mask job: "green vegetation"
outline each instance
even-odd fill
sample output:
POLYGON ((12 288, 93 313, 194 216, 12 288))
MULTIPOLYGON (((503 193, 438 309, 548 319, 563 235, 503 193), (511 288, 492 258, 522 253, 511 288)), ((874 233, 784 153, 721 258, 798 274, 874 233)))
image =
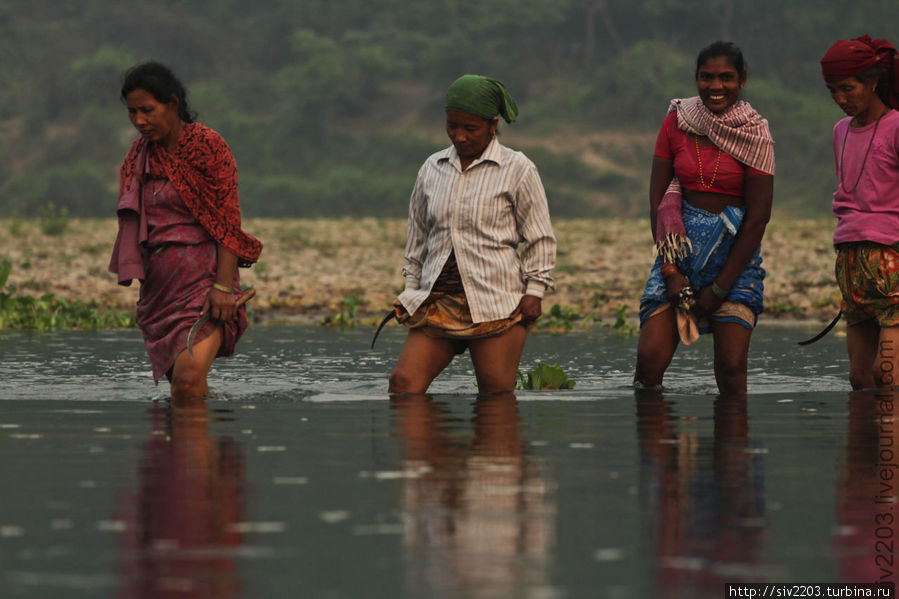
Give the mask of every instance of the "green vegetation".
POLYGON ((31 296, 18 296, 14 286, 6 286, 12 266, 8 260, 2 259, 0 263, 0 329, 25 329, 43 331, 58 329, 91 329, 128 328, 136 326, 134 315, 130 313, 103 311, 97 302, 68 301, 52 294, 46 294, 38 298, 31 296))
POLYGON ((563 308, 558 304, 554 304, 537 322, 538 329, 553 333, 563 333, 575 330, 590 330, 597 326, 610 328, 620 340, 624 340, 638 333, 639 329, 631 324, 627 317, 628 306, 621 305, 616 312, 616 321, 612 324, 606 323, 599 314, 583 314, 571 307, 563 308))
POLYGON ((320 324, 323 326, 352 327, 361 324, 357 314, 358 309, 360 305, 367 303, 365 299, 353 294, 348 294, 343 297, 340 303, 341 310, 335 315, 326 317, 320 324))
POLYGON ((693 62, 699 48, 716 39, 734 39, 744 50, 751 70, 745 96, 770 122, 777 144, 777 208, 810 215, 826 215, 834 182, 830 137, 833 123, 842 116, 821 83, 818 61, 831 41, 868 32, 877 38, 899 39, 899 20, 886 18, 896 7, 886 0, 800 2, 715 0, 603 0, 491 0, 463 5, 454 0, 415 2, 399 0, 195 1, 135 4, 101 0, 62 3, 54 0, 0 0, 0 80, 15 83, 0 86, 0 213, 33 217, 50 204, 77 217, 113 215, 120 163, 135 134, 117 95, 122 72, 137 62, 153 58, 170 64, 186 83, 199 119, 224 134, 240 165, 242 206, 246 216, 404 215, 414 176, 426 155, 448 144, 443 132, 442 97, 448 83, 464 72, 488 73, 504 81, 521 106, 520 122, 501 128, 510 145, 526 152, 540 168, 555 216, 633 216, 643 213, 653 139, 670 98, 694 95, 693 62))
POLYGON ((520 370, 518 373, 519 383, 516 388, 526 390, 574 389, 576 383, 570 380, 562 368, 559 364, 548 365, 544 363, 538 363, 537 367, 532 370, 525 376, 520 370))

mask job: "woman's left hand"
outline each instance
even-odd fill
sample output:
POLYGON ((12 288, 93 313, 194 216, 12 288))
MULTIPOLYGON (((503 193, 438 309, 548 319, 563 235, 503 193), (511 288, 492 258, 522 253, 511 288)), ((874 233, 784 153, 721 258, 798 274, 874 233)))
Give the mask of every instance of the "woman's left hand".
POLYGON ((531 295, 524 295, 520 300, 519 304, 510 316, 512 318, 519 314, 521 315, 521 323, 525 325, 529 325, 538 319, 542 313, 542 299, 531 295))
POLYGON ((719 308, 724 300, 715 295, 712 291, 711 285, 701 288, 698 294, 693 308, 693 312, 700 317, 710 316, 719 308))
POLYGON ((235 318, 237 312, 235 295, 229 293, 223 292, 215 288, 211 288, 203 306, 202 312, 209 310, 211 319, 222 322, 227 322, 235 318))

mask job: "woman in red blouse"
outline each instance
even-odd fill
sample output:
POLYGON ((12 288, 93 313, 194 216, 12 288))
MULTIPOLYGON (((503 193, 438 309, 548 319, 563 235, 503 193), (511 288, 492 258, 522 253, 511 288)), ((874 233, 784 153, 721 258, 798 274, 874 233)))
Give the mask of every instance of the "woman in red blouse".
POLYGON ((721 394, 745 394, 749 341, 762 305, 764 271, 761 266, 760 243, 770 216, 773 194, 774 152, 768 125, 749 104, 738 98, 748 76, 741 50, 731 43, 718 41, 703 49, 698 56, 695 76, 698 93, 697 97, 672 100, 658 137, 654 155, 650 186, 651 227, 659 251, 640 304, 641 327, 635 376, 636 387, 659 387, 679 342, 692 343, 700 333, 712 332, 714 339, 714 371, 721 394))

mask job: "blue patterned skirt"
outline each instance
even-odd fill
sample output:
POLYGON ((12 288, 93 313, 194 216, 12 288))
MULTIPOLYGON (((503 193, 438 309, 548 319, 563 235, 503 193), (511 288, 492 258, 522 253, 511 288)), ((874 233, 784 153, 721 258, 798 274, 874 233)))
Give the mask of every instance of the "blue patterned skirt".
MULTIPOLYGON (((745 213, 745 209, 729 206, 720 215, 699 209, 683 200, 682 205, 684 226, 693 248, 691 255, 677 261, 677 265, 696 291, 714 282, 726 262, 745 213)), ((734 322, 751 329, 755 326, 758 315, 763 312, 763 280, 766 274, 761 264, 760 248, 757 248, 751 259, 736 280, 721 306, 709 319, 719 322, 734 322)), ((661 260, 658 256, 653 265, 643 294, 640 301, 640 324, 669 305, 665 281, 661 274, 661 260)), ((699 333, 710 333, 710 327, 706 319, 699 319, 699 333)))

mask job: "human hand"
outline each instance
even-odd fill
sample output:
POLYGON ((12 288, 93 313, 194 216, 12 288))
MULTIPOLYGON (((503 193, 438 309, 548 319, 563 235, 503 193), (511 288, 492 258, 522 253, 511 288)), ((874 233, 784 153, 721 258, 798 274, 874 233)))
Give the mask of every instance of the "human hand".
POLYGON ((234 319, 237 314, 236 298, 234 294, 221 291, 215 288, 211 288, 204 303, 201 314, 210 311, 210 318, 217 321, 226 322, 234 319))
POLYGON ((542 315, 542 299, 535 296, 528 295, 524 295, 516 308, 510 316, 511 319, 520 314, 521 316, 521 323, 526 326, 537 320, 542 315))
POLYGON ((710 285, 701 289, 698 294, 693 310, 697 316, 704 317, 711 315, 719 308, 723 301, 723 299, 714 294, 710 285))
POLYGON ((665 279, 666 286, 669 302, 676 307, 681 303, 681 291, 689 286, 689 281, 682 273, 677 275, 672 275, 665 279))

